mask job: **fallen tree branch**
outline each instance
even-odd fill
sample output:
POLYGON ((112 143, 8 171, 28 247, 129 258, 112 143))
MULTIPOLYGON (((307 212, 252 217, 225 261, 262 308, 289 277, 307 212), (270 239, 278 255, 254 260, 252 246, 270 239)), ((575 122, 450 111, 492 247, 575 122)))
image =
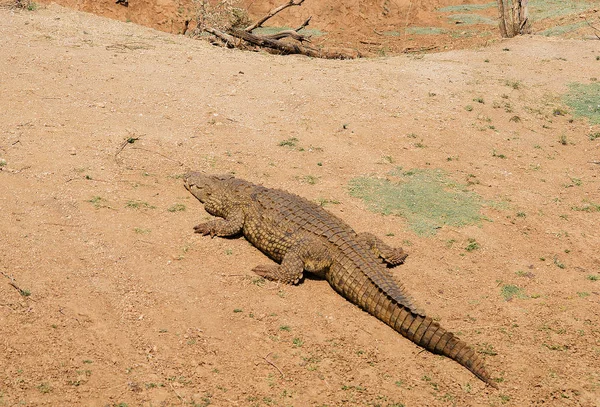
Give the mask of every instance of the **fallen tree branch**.
POLYGON ((284 54, 302 54, 310 57, 330 59, 348 59, 353 58, 352 56, 338 52, 332 51, 322 51, 304 46, 285 42, 268 38, 265 36, 260 36, 252 34, 244 30, 231 30, 229 33, 234 36, 257 46, 276 50, 284 54))
POLYGON ((295 30, 285 30, 277 33, 265 35, 261 35, 260 37, 274 40, 278 40, 289 37, 301 42, 305 41, 310 42, 310 40, 305 36, 300 34, 295 30))
POLYGON ((228 48, 232 48, 236 47, 236 42, 234 37, 219 30, 212 28, 208 27, 203 30, 205 31, 211 34, 212 34, 224 42, 228 48))
POLYGON ((266 21, 274 16, 278 13, 287 8, 293 6, 299 6, 306 0, 300 0, 296 1, 292 0, 287 1, 289 2, 273 9, 265 16, 253 24, 245 28, 244 31, 251 32, 255 29, 261 27, 266 21))
MULTIPOLYGON (((310 36, 299 32, 310 24, 312 17, 308 17, 300 26, 295 29, 284 30, 273 34, 255 34, 251 32, 261 26, 269 19, 288 7, 299 6, 306 0, 287 0, 286 3, 273 9, 265 16, 255 23, 243 28, 237 28, 241 25, 231 23, 225 28, 216 27, 205 23, 211 19, 198 20, 199 29, 212 35, 217 40, 213 44, 248 50, 255 50, 262 47, 271 53, 283 55, 298 54, 316 58, 333 59, 353 59, 361 55, 353 49, 323 50, 304 45, 305 42, 310 42, 310 36)), ((219 15, 219 12, 212 12, 209 8, 202 13, 208 16, 219 15)), ((202 4, 208 8, 208 0, 203 0, 202 4)), ((233 12, 229 10, 231 16, 237 16, 233 12)))
POLYGON ((309 16, 302 25, 295 29, 294 31, 298 32, 308 26, 312 18, 312 16, 309 16))

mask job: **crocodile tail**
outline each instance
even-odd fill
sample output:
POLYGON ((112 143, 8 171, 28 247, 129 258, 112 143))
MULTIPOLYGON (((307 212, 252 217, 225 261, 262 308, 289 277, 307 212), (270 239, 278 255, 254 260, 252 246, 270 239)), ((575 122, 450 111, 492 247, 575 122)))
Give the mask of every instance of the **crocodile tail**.
POLYGON ((458 362, 487 384, 494 388, 498 389, 497 383, 493 381, 490 375, 485 368, 483 359, 467 344, 452 333, 443 328, 429 317, 418 315, 411 312, 403 307, 397 307, 396 311, 391 313, 389 323, 396 331, 415 343, 433 353, 446 356, 458 362))

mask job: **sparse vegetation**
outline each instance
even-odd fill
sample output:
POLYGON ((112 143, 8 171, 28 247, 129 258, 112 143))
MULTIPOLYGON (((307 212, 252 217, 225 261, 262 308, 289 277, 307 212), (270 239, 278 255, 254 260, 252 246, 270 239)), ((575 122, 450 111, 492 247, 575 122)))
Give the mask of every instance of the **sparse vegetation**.
POLYGON ((292 137, 292 138, 287 139, 279 142, 278 145, 279 146, 296 147, 296 146, 299 141, 296 137, 292 137))
POLYGON ((505 80, 504 84, 507 86, 512 88, 513 89, 517 90, 521 88, 521 81, 517 80, 505 80))
POLYGON ((91 202, 96 209, 103 208, 109 208, 109 207, 106 203, 107 201, 103 198, 99 196, 95 196, 93 197, 86 202, 91 202))
POLYGON ((184 211, 186 210, 186 206, 183 204, 175 204, 173 205, 166 210, 169 212, 177 212, 184 211))
POLYGON ((418 170, 404 171, 399 167, 388 175, 400 178, 400 182, 393 182, 388 180, 368 177, 362 177, 351 180, 349 187, 350 194, 365 201, 370 210, 387 214, 395 214, 407 218, 409 225, 416 233, 424 235, 434 234, 443 225, 460 226, 479 223, 480 219, 479 210, 481 205, 480 200, 476 194, 464 191, 464 187, 455 182, 448 179, 442 171, 436 170, 418 170))
POLYGON ((45 383, 42 383, 37 387, 39 391, 43 394, 46 394, 51 392, 52 390, 52 388, 49 383, 43 382, 45 383))
POLYGON ((565 134, 561 134, 559 137, 559 143, 562 145, 568 145, 568 140, 566 135, 565 134))
POLYGON ((126 203, 126 208, 137 209, 145 208, 148 209, 155 209, 156 207, 146 202, 137 200, 131 200, 126 203))
POLYGON ((527 297, 521 288, 515 285, 510 284, 508 285, 503 285, 501 288, 501 294, 507 302, 514 298, 521 299, 527 298, 527 297))
POLYGON ((473 238, 469 238, 468 241, 468 243, 465 249, 467 252, 471 252, 479 249, 480 247, 479 243, 474 239, 473 238))
POLYGON ((594 82, 589 84, 573 83, 569 84, 569 92, 565 94, 563 100, 572 110, 574 116, 589 118, 590 123, 595 124, 600 124, 600 83, 594 82))
POLYGON ((319 177, 311 175, 307 175, 302 178, 302 180, 303 182, 310 185, 314 185, 318 183, 319 179, 319 177))
POLYGON ((507 157, 503 154, 497 153, 495 149, 492 152, 492 156, 495 157, 503 159, 504 159, 507 157))

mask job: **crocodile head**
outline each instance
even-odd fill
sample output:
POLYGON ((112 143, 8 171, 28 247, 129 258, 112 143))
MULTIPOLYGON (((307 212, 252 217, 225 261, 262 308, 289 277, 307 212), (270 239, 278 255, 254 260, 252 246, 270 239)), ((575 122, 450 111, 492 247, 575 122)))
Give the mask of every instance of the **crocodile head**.
POLYGON ((185 188, 191 192, 200 202, 206 202, 208 198, 220 188, 223 188, 223 182, 232 178, 230 175, 208 175, 198 172, 189 172, 183 176, 185 188))

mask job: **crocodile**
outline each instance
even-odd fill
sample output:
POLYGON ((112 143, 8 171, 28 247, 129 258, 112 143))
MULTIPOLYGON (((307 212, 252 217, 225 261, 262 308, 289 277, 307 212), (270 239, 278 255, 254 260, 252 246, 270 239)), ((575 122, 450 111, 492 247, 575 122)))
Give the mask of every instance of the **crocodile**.
POLYGON ((185 187, 203 204, 206 211, 217 218, 193 227, 195 232, 204 235, 225 237, 243 234, 248 241, 278 264, 256 266, 253 271, 263 278, 289 284, 299 284, 305 271, 326 279, 334 290, 351 302, 377 318, 411 341, 430 352, 447 356, 465 367, 486 384, 498 390, 498 386, 487 371, 483 360, 472 347, 447 330, 419 309, 401 282, 394 276, 389 267, 403 263, 407 255, 401 248, 392 248, 371 233, 357 233, 346 223, 317 204, 301 197, 282 190, 268 188, 228 175, 208 175, 198 172, 190 172, 184 176, 185 187))

